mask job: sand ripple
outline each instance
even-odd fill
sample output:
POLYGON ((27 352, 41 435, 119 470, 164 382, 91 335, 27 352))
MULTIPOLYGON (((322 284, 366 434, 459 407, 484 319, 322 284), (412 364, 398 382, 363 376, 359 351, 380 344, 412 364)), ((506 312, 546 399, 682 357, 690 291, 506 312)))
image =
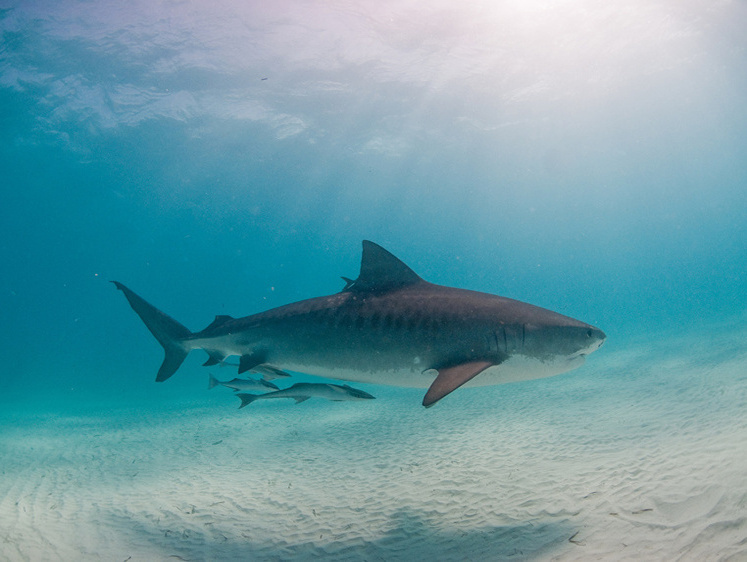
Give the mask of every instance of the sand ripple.
POLYGON ((707 360, 695 340, 683 339, 663 356, 654 349, 639 347, 601 354, 596 362, 575 374, 518 385, 459 391, 428 412, 419 406, 420 390, 371 388, 380 399, 371 403, 266 403, 239 411, 227 393, 225 408, 165 408, 163 412, 121 410, 101 416, 17 417, 3 421, 0 448, 3 461, 0 485, 0 560, 306 560, 317 557, 327 560, 730 560, 747 559, 747 354, 739 342, 728 341, 707 360))

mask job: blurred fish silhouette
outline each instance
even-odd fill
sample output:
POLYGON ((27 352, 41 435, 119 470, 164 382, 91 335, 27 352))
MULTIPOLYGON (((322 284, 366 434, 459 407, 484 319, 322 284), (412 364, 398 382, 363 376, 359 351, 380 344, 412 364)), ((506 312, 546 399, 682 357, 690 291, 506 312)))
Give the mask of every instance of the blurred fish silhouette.
POLYGON ((279 390, 278 386, 263 379, 256 380, 254 379, 245 379, 235 378, 229 381, 220 381, 211 374, 209 376, 209 383, 208 390, 220 385, 238 391, 266 390, 270 389, 279 390))
POLYGON ((311 398, 323 398, 332 401, 346 401, 376 399, 375 397, 363 391, 353 388, 348 385, 342 385, 319 383, 297 383, 286 389, 280 390, 257 395, 253 394, 240 393, 236 394, 241 400, 240 409, 259 399, 289 398, 294 399, 296 403, 300 403, 311 398))

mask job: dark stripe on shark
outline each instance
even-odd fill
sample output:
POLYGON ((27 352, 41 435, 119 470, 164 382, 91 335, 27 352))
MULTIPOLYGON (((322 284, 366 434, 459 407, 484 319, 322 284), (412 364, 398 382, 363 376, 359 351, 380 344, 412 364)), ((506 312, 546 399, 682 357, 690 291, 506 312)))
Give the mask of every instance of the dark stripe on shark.
POLYGON ((381 307, 374 305, 365 305, 360 308, 346 307, 342 309, 324 308, 313 309, 308 313, 310 320, 328 328, 341 328, 351 331, 370 331, 383 333, 406 330, 412 331, 421 330, 435 332, 449 320, 444 316, 437 317, 424 310, 413 309, 397 313, 389 307, 381 307))

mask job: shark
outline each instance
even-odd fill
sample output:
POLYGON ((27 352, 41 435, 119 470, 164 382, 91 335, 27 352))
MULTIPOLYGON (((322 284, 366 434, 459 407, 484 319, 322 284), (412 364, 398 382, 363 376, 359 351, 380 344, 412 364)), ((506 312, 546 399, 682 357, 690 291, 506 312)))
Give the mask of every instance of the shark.
POLYGON ((369 393, 351 387, 348 385, 341 385, 325 383, 296 383, 289 388, 261 394, 238 393, 235 395, 241 399, 241 404, 238 408, 243 408, 254 401, 260 399, 285 398, 291 398, 295 400, 297 404, 314 397, 319 398, 323 398, 332 401, 346 401, 376 399, 369 393))
POLYGON ((359 276, 355 280, 343 276, 345 287, 335 294, 307 299, 241 318, 219 315, 202 331, 193 332, 137 295, 122 283, 112 281, 166 352, 155 381, 166 381, 177 371, 191 350, 202 349, 209 355, 205 366, 223 364, 228 357, 238 356, 238 374, 294 371, 335 380, 427 389, 421 404, 428 408, 460 387, 496 385, 553 376, 577 368, 604 343, 606 336, 599 328, 547 309, 498 295, 426 282, 401 260, 376 243, 364 239, 359 276))

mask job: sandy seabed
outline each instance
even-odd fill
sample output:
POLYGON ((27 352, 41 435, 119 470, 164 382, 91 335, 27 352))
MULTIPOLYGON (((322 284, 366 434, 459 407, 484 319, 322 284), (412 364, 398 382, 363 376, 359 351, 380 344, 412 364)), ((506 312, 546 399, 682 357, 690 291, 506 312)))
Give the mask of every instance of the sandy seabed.
POLYGON ((225 407, 174 406, 113 409, 104 415, 7 414, 0 421, 0 559, 5 560, 344 560, 747 560, 747 332, 732 327, 654 342, 632 342, 624 348, 605 347, 578 371, 549 379, 483 389, 461 389, 428 411, 419 406, 423 391, 366 386, 379 400, 353 403, 263 401, 237 411, 238 401, 225 390, 225 407))

